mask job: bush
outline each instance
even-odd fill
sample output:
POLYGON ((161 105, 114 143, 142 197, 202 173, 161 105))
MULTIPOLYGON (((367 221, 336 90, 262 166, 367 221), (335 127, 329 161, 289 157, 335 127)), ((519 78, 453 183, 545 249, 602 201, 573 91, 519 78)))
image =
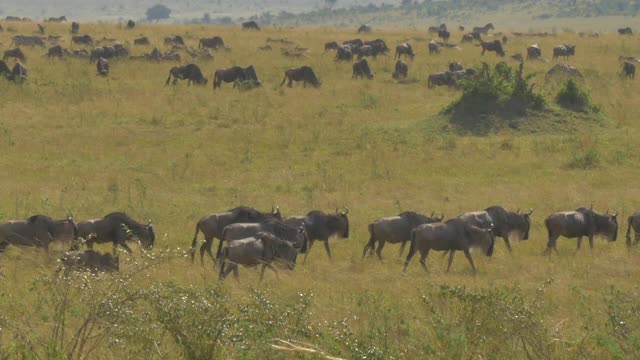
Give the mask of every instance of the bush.
POLYGON ((556 96, 556 103, 562 107, 574 111, 588 113, 598 113, 600 108, 593 104, 589 93, 586 89, 579 85, 577 81, 573 78, 568 78, 556 96))

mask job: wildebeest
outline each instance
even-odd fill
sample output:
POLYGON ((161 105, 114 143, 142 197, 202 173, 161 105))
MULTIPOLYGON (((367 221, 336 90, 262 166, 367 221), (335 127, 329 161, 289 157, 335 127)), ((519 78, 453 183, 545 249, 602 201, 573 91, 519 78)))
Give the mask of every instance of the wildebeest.
POLYGON ((110 67, 108 62, 105 58, 101 57, 100 57, 96 63, 97 74, 103 76, 107 76, 109 73, 110 67))
POLYGON ((438 33, 438 37, 442 39, 444 40, 442 41, 448 42, 449 39, 451 34, 450 33, 447 29, 440 29, 438 33))
POLYGON ((622 74, 628 78, 633 80, 635 76, 636 66, 635 64, 627 61, 623 63, 622 68, 622 74))
POLYGON ((632 35, 633 33, 631 28, 630 27, 626 27, 624 28, 620 28, 618 29, 618 33, 621 35, 632 35))
POLYGON ((439 222, 443 221, 444 215, 435 218, 433 212, 430 217, 411 211, 405 211, 396 216, 383 218, 379 219, 368 225, 368 229, 370 236, 369 240, 363 250, 363 257, 365 257, 368 250, 371 257, 375 248, 375 243, 378 242, 378 247, 375 252, 380 260, 382 261, 381 252, 386 242, 393 244, 402 243, 400 250, 400 256, 401 256, 408 241, 410 241, 411 232, 415 227, 424 224, 439 222))
POLYGON ((164 45, 179 46, 183 46, 185 45, 184 41, 182 37, 178 35, 174 35, 176 36, 168 37, 164 38, 164 45))
POLYGON ((530 208, 528 213, 512 212, 506 210, 499 206, 492 206, 484 210, 491 216, 493 224, 493 232, 496 237, 502 237, 509 252, 513 251, 512 250, 509 240, 509 235, 516 232, 521 240, 529 240, 530 220, 530 215, 534 212, 530 208))
POLYGON ((452 76, 452 72, 447 71, 447 72, 436 73, 428 75, 428 86, 429 88, 433 88, 435 86, 441 86, 445 85, 449 86, 453 86, 454 84, 452 76))
POLYGON ((267 45, 263 46, 259 46, 258 45, 257 50, 262 51, 272 51, 273 49, 271 45, 267 45))
POLYGON ((208 79, 204 77, 200 69, 197 65, 193 64, 188 64, 188 65, 172 67, 170 70, 169 75, 166 81, 165 85, 168 85, 173 75, 173 85, 176 85, 178 80, 188 80, 188 85, 191 85, 192 82, 198 85, 207 85, 208 79))
POLYGON ((11 80, 26 80, 28 74, 27 73, 27 69, 24 65, 19 62, 16 62, 13 67, 11 73, 11 80))
POLYGON ((452 263, 455 251, 463 251, 471 266, 474 275, 476 271, 470 252, 470 248, 474 247, 478 247, 482 249, 486 256, 493 256, 494 238, 490 229, 481 228, 470 224, 459 218, 455 218, 442 223, 433 223, 420 225, 413 230, 411 234, 411 244, 408 256, 405 261, 404 271, 406 271, 410 261, 417 251, 421 253, 420 263, 425 271, 427 271, 426 263, 426 259, 430 250, 449 252, 449 259, 447 269, 448 272, 452 263))
POLYGON ((472 34, 463 34, 461 41, 461 43, 469 42, 473 42, 474 40, 474 38, 472 34))
POLYGON ((85 45, 89 46, 93 44, 94 40, 93 39, 90 35, 86 34, 84 35, 76 35, 72 36, 71 42, 73 45, 73 43, 81 45, 85 45))
POLYGON ((43 40, 44 39, 37 36, 30 36, 19 35, 12 37, 12 42, 10 46, 16 45, 17 46, 35 46, 37 45, 44 48, 46 46, 43 40))
POLYGON ((449 65, 449 71, 451 71, 451 72, 464 70, 463 67, 463 66, 460 62, 456 61, 455 62, 451 62, 449 65))
POLYGON ((361 77, 359 78, 367 77, 368 79, 372 79, 374 78, 374 74, 372 72, 366 59, 363 59, 356 62, 352 65, 352 78, 356 78, 361 77))
POLYGON ((18 59, 23 62, 26 62, 26 57, 20 48, 12 48, 14 49, 5 50, 3 54, 3 60, 5 60, 8 58, 14 58, 18 59))
POLYGON ((541 49, 538 44, 534 44, 528 47, 527 48, 527 60, 536 60, 540 59, 542 55, 541 50, 541 49))
POLYGON ((199 220, 196 225, 195 234, 192 242, 191 255, 192 263, 194 260, 198 240, 197 239, 199 233, 202 232, 204 236, 205 242, 200 248, 200 253, 201 263, 204 264, 204 255, 206 251, 215 262, 215 259, 212 252, 213 238, 222 239, 224 228, 229 225, 237 223, 258 223, 273 219, 280 220, 282 219, 279 208, 273 206, 271 212, 261 212, 251 207, 241 206, 222 213, 206 215, 199 220))
POLYGON ((4 75, 5 77, 10 78, 11 76, 11 71, 7 64, 2 60, 0 60, 0 75, 4 75))
POLYGON ((358 59, 362 59, 364 57, 372 57, 375 59, 378 55, 382 53, 382 52, 379 48, 375 47, 372 45, 363 45, 356 50, 357 56, 358 59))
POLYGON ((258 30, 259 32, 260 28, 256 21, 254 21, 248 21, 242 23, 242 29, 245 30, 258 30))
POLYGON ((155 240, 155 234, 153 226, 150 221, 146 225, 136 221, 126 214, 122 212, 113 212, 101 218, 85 221, 78 223, 78 236, 84 240, 88 248, 92 249, 94 243, 113 243, 113 254, 116 255, 118 245, 124 248, 128 253, 132 253, 131 249, 125 242, 137 239, 143 248, 148 249, 153 247, 155 240))
POLYGON ((41 24, 37 24, 37 26, 38 30, 36 31, 37 33, 42 35, 45 34, 45 30, 43 26, 41 24))
POLYGON ((335 50, 337 50, 339 45, 338 44, 336 41, 332 41, 330 42, 326 42, 324 46, 324 51, 335 50))
POLYGON ((283 86, 286 81, 288 80, 287 86, 291 88, 294 80, 295 82, 303 81, 303 87, 306 87, 306 84, 309 83, 316 87, 321 86, 322 82, 318 80, 318 79, 313 70, 310 66, 303 66, 298 68, 292 68, 285 71, 283 80, 280 86, 283 86))
POLYGON ((66 16, 62 15, 64 16, 56 17, 50 17, 45 21, 50 22, 66 22, 67 20, 66 16))
POLYGON ((495 52, 498 55, 502 57, 505 56, 505 53, 502 46, 501 42, 498 40, 494 40, 492 41, 482 41, 481 40, 480 45, 476 45, 482 47, 482 51, 481 55, 484 55, 485 51, 495 52))
POLYGON ((209 48, 214 49, 225 48, 225 46, 224 42, 222 38, 218 36, 216 36, 212 38, 201 38, 199 42, 198 48, 209 48))
POLYGON ((413 52, 411 45, 407 43, 402 43, 396 46, 396 52, 394 58, 399 59, 400 59, 402 55, 406 55, 413 59, 415 55, 413 52))
POLYGON ((472 29, 472 33, 474 33, 486 35, 488 34, 489 30, 494 30, 494 27, 492 23, 489 23, 482 27, 475 27, 472 29))
POLYGON ((216 258, 220 257, 223 242, 229 243, 232 241, 247 238, 255 235, 261 232, 267 232, 281 239, 296 245, 302 253, 306 253, 309 242, 305 227, 301 224, 297 228, 288 225, 279 220, 269 220, 259 223, 237 223, 228 225, 224 228, 221 240, 217 251, 216 258))
POLYGON ((229 273, 233 271, 236 278, 238 277, 238 265, 242 265, 248 267, 262 266, 260 281, 262 281, 267 266, 277 274, 277 269, 271 265, 274 260, 280 260, 286 263, 291 271, 295 267, 295 263, 298 251, 293 243, 280 239, 273 235, 265 232, 261 232, 250 238, 232 241, 228 244, 223 251, 219 276, 220 280, 224 280, 229 273))
POLYGON ((349 237, 349 229, 348 210, 346 207, 342 212, 338 208, 334 214, 329 214, 316 210, 310 212, 304 216, 294 216, 285 218, 284 222, 294 228, 304 224, 309 241, 307 252, 305 255, 305 260, 316 240, 324 242, 326 252, 329 258, 331 258, 331 252, 328 240, 334 235, 345 239, 349 237))
POLYGON ((435 41, 431 40, 430 40, 428 44, 429 55, 430 54, 439 54, 440 50, 439 46, 435 41))
POLYGON ((565 44, 563 45, 559 45, 553 48, 553 60, 554 60, 559 57, 565 57, 566 60, 570 57, 568 56, 573 56, 575 55, 575 51, 576 45, 565 44))
POLYGON ((107 46, 97 47, 92 50, 89 60, 91 64, 92 63, 100 58, 110 59, 122 57, 127 57, 129 53, 127 49, 123 45, 119 44, 116 44, 112 46, 107 46))
POLYGON ((83 251, 71 251, 66 253, 60 260, 65 273, 66 274, 73 270, 82 271, 89 271, 94 274, 101 272, 115 272, 119 271, 119 256, 114 256, 109 253, 103 254, 93 250, 87 250, 83 251))
POLYGON ((626 234, 626 243, 627 247, 631 247, 632 244, 631 239, 631 231, 633 228, 634 234, 634 246, 640 242, 640 212, 636 212, 628 217, 628 226, 626 234))
POLYGON ((556 242, 560 235, 569 238, 578 238, 576 252, 580 249, 583 236, 588 236, 590 248, 593 248, 593 239, 595 235, 603 235, 610 241, 616 241, 618 229, 617 216, 617 212, 611 215, 607 214, 600 214, 590 209, 580 208, 575 211, 561 212, 555 213, 549 216, 544 222, 548 232, 548 243, 544 254, 550 254, 552 249, 557 253, 556 242))
POLYGON ((363 46, 367 45, 371 46, 376 50, 378 54, 386 54, 390 51, 388 47, 383 39, 378 38, 373 40, 363 42, 363 46))
POLYGON ((48 57, 50 58, 55 57, 61 58, 67 53, 66 49, 63 49, 59 44, 48 49, 47 56, 48 57))
POLYGON ((392 74, 392 78, 397 80, 401 79, 405 79, 408 75, 408 64, 399 58, 396 62, 394 71, 392 74))
POLYGON ((344 45, 348 45, 352 48, 350 49, 356 49, 364 45, 363 41, 360 39, 350 39, 352 40, 347 40, 342 43, 344 45))
POLYGON ((145 37, 139 37, 141 38, 134 39, 134 45, 150 45, 150 41, 149 41, 148 37, 144 36, 145 37))
POLYGON ((251 65, 246 68, 243 68, 239 66, 235 66, 230 68, 224 69, 219 69, 215 71, 214 76, 213 85, 213 89, 220 88, 223 81, 227 83, 234 82, 233 88, 235 88, 237 82, 250 81, 252 85, 259 86, 261 83, 257 78, 256 72, 253 66, 251 65))
POLYGON ((447 30, 447 26, 444 23, 439 26, 430 26, 428 29, 428 33, 436 34, 440 32, 439 31, 443 30, 447 30))
POLYGON ((77 239, 78 233, 78 229, 72 217, 70 216, 63 220, 54 220, 48 216, 42 215, 34 215, 25 220, 18 220, 0 223, 0 254, 2 254, 9 245, 31 247, 43 247, 48 254, 49 245, 55 241, 65 241, 71 239, 77 239))
POLYGON ((135 28, 136 23, 133 20, 129 19, 126 25, 126 26, 127 29, 131 29, 135 28))
POLYGON ((518 53, 517 54, 511 55, 510 58, 512 60, 517 61, 522 63, 524 60, 522 54, 518 53))
POLYGON ((358 29, 358 33, 370 33, 372 29, 371 28, 369 25, 365 24, 362 24, 358 29))
POLYGON ((351 47, 348 45, 339 45, 336 52, 335 61, 352 61, 353 59, 353 53, 351 47))
POLYGON ((77 34, 79 30, 80 26, 80 24, 79 23, 74 21, 71 25, 71 33, 73 34, 77 34))

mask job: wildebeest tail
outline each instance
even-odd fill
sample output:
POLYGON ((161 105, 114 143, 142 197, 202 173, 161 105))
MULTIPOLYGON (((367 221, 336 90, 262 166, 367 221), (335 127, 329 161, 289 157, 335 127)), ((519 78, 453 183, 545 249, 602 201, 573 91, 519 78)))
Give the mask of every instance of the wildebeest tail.
POLYGON ((171 69, 169 73, 169 75, 166 81, 165 85, 168 85, 170 81, 172 74, 172 70, 174 69, 171 69))
POLYGON ((372 252, 375 247, 374 227, 372 223, 368 225, 368 230, 370 234, 370 238, 363 250, 363 259, 366 255, 367 251, 371 249, 372 252))
POLYGON ((633 216, 629 216, 628 221, 628 228, 626 234, 626 243, 627 247, 630 247, 631 245, 631 225, 632 227, 633 216))
POLYGON ((409 252, 406 259, 407 262, 413 257, 416 251, 416 231, 414 230, 411 231, 410 242, 410 247, 409 252))
POLYGON ((200 224, 199 221, 196 225, 195 233, 192 241, 191 248, 191 256, 192 262, 194 261, 194 257, 196 250, 198 240, 197 239, 198 235, 200 231, 200 224))
POLYGON ((287 73, 285 72, 284 78, 280 85, 281 88, 284 84, 287 78, 287 73))

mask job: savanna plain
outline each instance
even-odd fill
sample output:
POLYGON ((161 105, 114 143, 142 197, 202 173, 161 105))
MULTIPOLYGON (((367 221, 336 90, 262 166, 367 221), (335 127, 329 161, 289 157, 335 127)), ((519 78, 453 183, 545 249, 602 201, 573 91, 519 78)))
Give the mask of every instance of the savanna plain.
MULTIPOLYGON (((120 209, 137 219, 152 219, 158 236, 153 250, 121 253, 119 274, 55 274, 66 245, 53 247, 50 260, 40 249, 10 247, 0 260, 0 358, 115 359, 298 358, 431 359, 617 359, 640 358, 639 249, 625 247, 626 218, 640 208, 640 153, 638 82, 621 78, 619 55, 640 56, 640 38, 610 33, 591 38, 568 31, 542 38, 516 37, 495 24, 509 39, 505 47, 508 57, 538 42, 547 61, 525 61, 524 74, 534 73, 535 88, 552 104, 561 83, 544 77, 553 64, 550 51, 556 44, 576 43, 576 56, 568 61, 585 75, 582 83, 602 112, 596 121, 566 111, 519 121, 517 126, 497 125, 479 136, 452 125, 441 111, 461 94, 446 87, 426 88, 427 74, 444 71, 454 59, 471 68, 504 60, 469 43, 429 56, 423 30, 376 30, 362 39, 383 38, 392 49, 392 54, 368 60, 376 77, 372 80, 351 80, 351 63, 335 62, 333 52, 324 53, 324 42, 357 38, 356 30, 321 28, 266 28, 259 32, 243 31, 238 27, 140 25, 131 31, 115 24, 81 24, 81 34, 120 39, 134 56, 160 46, 165 36, 182 35, 189 47, 196 47, 200 37, 222 36, 232 51, 215 51, 213 60, 195 60, 209 80, 208 86, 164 85, 173 62, 113 60, 109 77, 100 77, 87 59, 47 59, 44 48, 25 48, 29 78, 19 85, 0 78, 0 218, 4 221, 41 213, 62 219, 68 210, 79 220, 95 218, 120 209), (299 261, 294 271, 268 272, 260 284, 258 270, 240 268, 239 281, 218 282, 218 270, 210 259, 192 264, 188 254, 196 222, 205 214, 221 212, 243 204, 267 211, 275 203, 285 215, 300 215, 316 209, 328 212, 349 207, 350 239, 330 239, 333 257, 329 259, 321 243, 314 245, 305 264, 299 261), (361 256, 371 220, 409 210, 453 216, 493 205, 533 210, 530 240, 515 242, 511 254, 499 238, 492 258, 472 253, 478 272, 474 277, 462 253, 457 255, 450 272, 446 274, 446 258, 431 252, 425 273, 415 258, 404 274, 397 244, 384 247, 383 260, 361 256), (559 239, 559 254, 543 255, 548 240, 543 220, 551 213, 591 205, 599 211, 619 211, 618 242, 596 241, 593 251, 586 246, 574 255, 576 240, 559 239), (253 64, 263 85, 250 90, 226 84, 213 92, 212 79, 215 69, 253 64), (321 87, 279 87, 285 69, 310 64, 322 82, 321 87), (393 81, 393 49, 401 41, 409 41, 417 55, 409 64, 409 79, 393 81), (286 38, 309 50, 302 59, 284 57, 275 43, 273 52, 256 51, 269 38, 286 38), (133 46, 134 37, 149 36, 152 46, 133 46)), ((46 24, 47 32, 63 35, 64 47, 70 46, 68 24, 46 24)), ((36 30, 33 23, 1 23, 26 35, 36 30)), ((10 47, 12 32, 0 33, 1 49, 10 47)), ((451 41, 458 42, 463 33, 453 30, 451 41)), ((110 244, 97 247, 111 252, 110 244)))

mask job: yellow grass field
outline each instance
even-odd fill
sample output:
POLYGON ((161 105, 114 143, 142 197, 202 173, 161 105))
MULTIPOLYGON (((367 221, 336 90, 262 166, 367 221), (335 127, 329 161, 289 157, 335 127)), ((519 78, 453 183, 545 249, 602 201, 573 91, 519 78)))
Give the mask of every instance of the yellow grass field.
MULTIPOLYGON (((81 24, 81 34, 119 39, 137 56, 154 48, 133 46, 133 39, 143 34, 161 49, 163 37, 178 34, 193 48, 201 37, 222 36, 232 51, 215 53, 213 61, 195 61, 209 79, 208 86, 164 85, 172 62, 154 63, 141 60, 113 60, 109 77, 96 76, 95 66, 86 59, 46 59, 46 49, 25 47, 30 78, 22 84, 0 81, 0 220, 21 219, 40 212, 61 219, 68 209, 80 221, 121 209, 139 220, 153 219, 158 238, 151 254, 120 254, 120 275, 78 276, 66 281, 54 274, 65 246, 56 246, 49 262, 41 250, 10 247, 0 261, 0 358, 166 359, 239 358, 253 359, 322 358, 323 354, 279 350, 270 346, 276 338, 303 342, 331 356, 357 359, 640 358, 640 313, 637 308, 640 253, 637 247, 628 252, 623 240, 628 216, 639 209, 640 83, 621 79, 618 55, 640 56, 639 38, 602 33, 597 39, 567 32, 544 38, 509 37, 506 54, 526 53, 526 46, 538 42, 550 61, 553 45, 575 43, 577 55, 569 61, 586 76, 583 82, 606 116, 601 122, 583 120, 578 116, 525 126, 523 130, 504 128, 482 137, 459 134, 438 113, 461 94, 446 87, 427 89, 426 75, 446 70, 450 61, 459 60, 467 67, 500 61, 492 52, 480 58, 480 48, 469 44, 431 56, 427 53, 424 31, 379 30, 363 38, 382 38, 391 47, 408 38, 417 54, 409 68, 409 81, 401 84, 392 79, 393 54, 370 61, 375 80, 351 80, 351 64, 335 62, 333 52, 322 53, 324 42, 358 37, 355 31, 320 28, 269 28, 253 33, 234 27, 141 25, 130 31, 114 25, 81 24), (276 203, 285 215, 300 215, 314 209, 329 211, 346 205, 350 210, 351 238, 330 240, 334 259, 329 260, 320 242, 315 245, 305 265, 300 260, 294 272, 266 273, 264 282, 258 283, 259 271, 241 268, 238 283, 231 278, 221 284, 209 258, 203 267, 178 254, 189 249, 196 222, 204 215, 247 204, 266 211, 276 203), (534 208, 530 241, 515 242, 510 255, 499 238, 492 259, 473 253, 478 273, 474 278, 463 254, 457 254, 450 273, 445 273, 447 260, 431 252, 425 274, 415 257, 405 274, 397 245, 386 245, 381 262, 374 258, 361 259, 369 222, 407 210, 442 213, 449 217, 499 204, 511 210, 534 208), (598 211, 620 211, 618 242, 597 241, 592 252, 586 245, 574 256, 576 240, 559 239, 559 255, 542 256, 547 240, 544 220, 549 214, 592 204, 598 211), (253 90, 235 90, 230 83, 213 92, 212 79, 215 69, 253 64, 264 86, 253 90), (285 69, 310 64, 322 82, 321 88, 279 87, 285 69), (271 53, 255 51, 270 38, 286 38, 309 50, 304 60, 282 57, 277 43, 271 53), (571 168, 571 162, 589 153, 596 165, 586 170, 571 168), (92 324, 83 349, 69 344, 87 334, 86 322, 92 324)), ((544 75, 554 62, 525 62, 525 73, 536 72, 535 84, 551 104, 560 84, 545 82, 544 75)), ((69 25, 47 24, 48 32, 63 35, 62 46, 69 47, 69 25)), ((29 35, 35 24, 1 23, 29 35)), ((0 33, 0 50, 8 49, 13 33, 0 33)), ((457 43, 463 33, 455 31, 450 39, 457 43)))

